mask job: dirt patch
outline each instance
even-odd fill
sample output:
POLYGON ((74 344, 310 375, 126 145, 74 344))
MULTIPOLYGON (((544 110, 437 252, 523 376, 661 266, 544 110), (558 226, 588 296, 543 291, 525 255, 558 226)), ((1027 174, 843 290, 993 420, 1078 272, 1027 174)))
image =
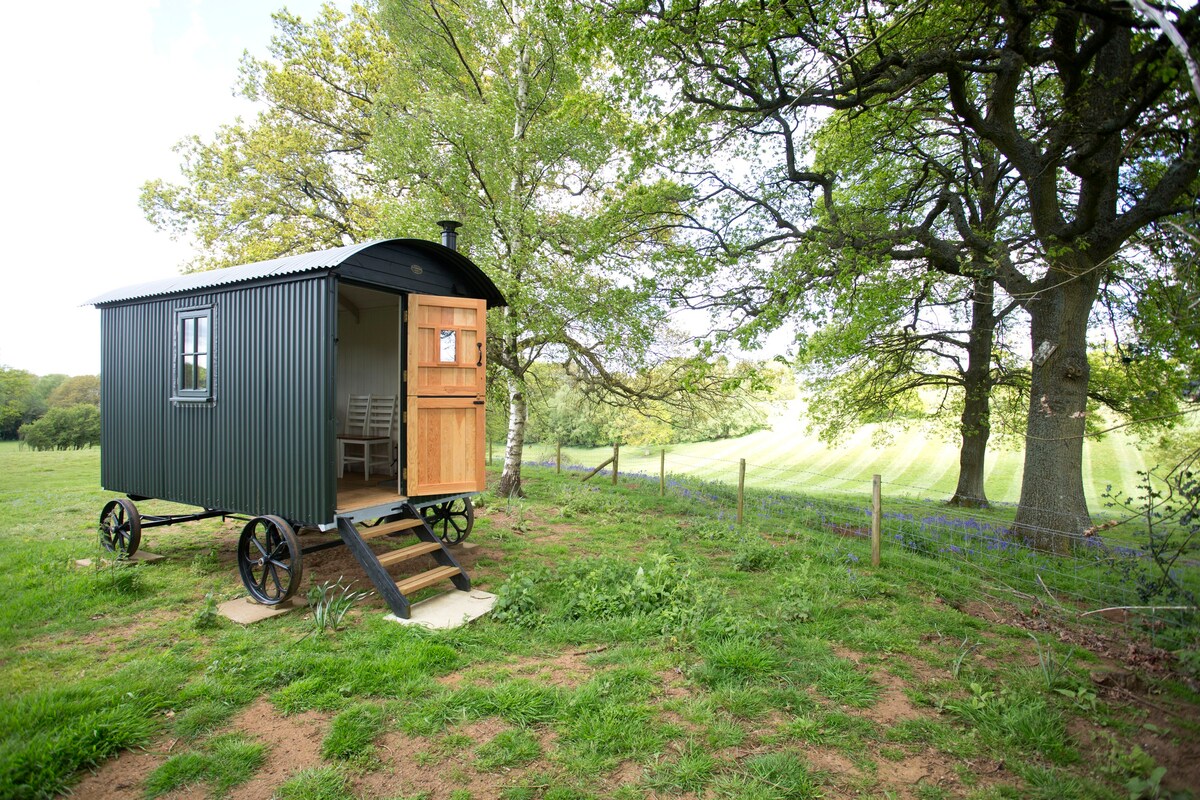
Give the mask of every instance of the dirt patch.
POLYGON ((230 800, 260 800, 264 797, 270 797, 276 788, 297 772, 321 762, 321 745, 331 716, 320 712, 310 711, 286 717, 280 716, 266 699, 259 699, 232 720, 228 730, 243 732, 266 745, 265 762, 252 779, 234 789, 229 796, 230 800))
POLYGON ((378 769, 353 777, 352 782, 356 795, 365 799, 415 796, 427 793, 434 800, 446 800, 453 791, 466 789, 474 800, 497 800, 506 785, 518 780, 529 768, 514 770, 501 770, 495 773, 477 773, 472 766, 475 748, 488 742, 509 727, 498 720, 491 718, 451 728, 447 736, 468 736, 473 742, 468 748, 439 750, 438 741, 390 731, 380 742, 379 751, 382 763, 378 769))
MULTIPOLYGON (((167 753, 154 750, 142 751, 122 751, 116 758, 110 759, 88 774, 70 791, 69 796, 94 800, 125 800, 144 797, 143 785, 145 780, 167 757, 167 753)), ((169 741, 160 744, 165 748, 169 741)))
POLYGON ((434 679, 441 685, 455 690, 467 684, 491 685, 499 681, 515 678, 527 679, 545 685, 568 688, 575 688, 586 682, 595 670, 584 662, 590 653, 586 651, 576 652, 567 651, 554 656, 540 656, 520 657, 501 664, 490 665, 486 673, 479 671, 454 672, 434 679))
MULTIPOLYGON (((329 717, 316 711, 285 717, 278 715, 266 699, 260 699, 236 716, 222 732, 241 732, 266 745, 264 764, 250 781, 234 789, 229 796, 232 800, 255 800, 271 796, 275 789, 297 771, 320 763, 320 748, 329 717)), ((165 737, 145 750, 124 751, 85 776, 71 792, 71 796, 93 800, 130 800, 144 797, 144 782, 152 772, 171 756, 185 752, 192 746, 175 739, 165 737)), ((168 800, 179 800, 208 797, 207 786, 201 785, 165 795, 168 800)))
MULTIPOLYGON (((907 682, 881 669, 870 669, 870 676, 882 689, 878 700, 870 707, 856 713, 882 726, 889 726, 901 721, 914 719, 924 715, 915 707, 904 692, 907 682)), ((862 655, 838 644, 832 647, 835 654, 856 664, 862 665, 862 655)))
POLYGON ((623 786, 634 785, 640 782, 643 776, 643 768, 633 761, 624 761, 614 770, 605 777, 601 794, 608 797, 623 786))

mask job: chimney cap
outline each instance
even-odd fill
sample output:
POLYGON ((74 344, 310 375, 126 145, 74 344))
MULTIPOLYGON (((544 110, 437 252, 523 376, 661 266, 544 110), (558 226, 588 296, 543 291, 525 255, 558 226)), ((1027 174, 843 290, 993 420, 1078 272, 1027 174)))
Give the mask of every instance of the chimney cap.
POLYGON ((462 226, 462 223, 454 220, 443 220, 436 222, 445 232, 452 233, 458 228, 462 226))

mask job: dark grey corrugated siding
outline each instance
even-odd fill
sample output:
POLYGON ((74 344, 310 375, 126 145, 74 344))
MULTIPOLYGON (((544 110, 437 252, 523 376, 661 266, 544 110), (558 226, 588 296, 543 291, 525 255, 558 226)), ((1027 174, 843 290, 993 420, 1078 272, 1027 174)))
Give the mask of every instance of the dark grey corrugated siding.
POLYGON ((107 490, 250 514, 274 513, 299 522, 332 521, 335 498, 334 456, 333 347, 336 296, 331 278, 324 277, 199 294, 103 308, 102 483, 107 490), (212 368, 214 403, 208 404, 171 403, 173 313, 176 309, 210 304, 214 307, 212 368))

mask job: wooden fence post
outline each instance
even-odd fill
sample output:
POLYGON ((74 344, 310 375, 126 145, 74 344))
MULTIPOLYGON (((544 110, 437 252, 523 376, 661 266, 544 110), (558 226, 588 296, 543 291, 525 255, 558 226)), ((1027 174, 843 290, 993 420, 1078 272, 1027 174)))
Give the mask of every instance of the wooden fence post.
POLYGON ((878 473, 873 476, 872 501, 871 532, 871 562, 873 567, 879 567, 881 558, 881 523, 882 519, 881 496, 881 477, 878 473))
POLYGON ((663 448, 660 453, 660 497, 665 497, 665 448, 663 448))
POLYGON ((742 525, 744 517, 744 488, 746 465, 746 461, 743 457, 739 462, 738 489, 736 519, 738 526, 742 525))
POLYGON ((612 470, 612 485, 616 487, 618 480, 619 458, 619 443, 614 443, 613 447, 612 470))
POLYGON ((556 474, 561 474, 561 441, 556 444, 556 457, 555 461, 556 465, 556 474))

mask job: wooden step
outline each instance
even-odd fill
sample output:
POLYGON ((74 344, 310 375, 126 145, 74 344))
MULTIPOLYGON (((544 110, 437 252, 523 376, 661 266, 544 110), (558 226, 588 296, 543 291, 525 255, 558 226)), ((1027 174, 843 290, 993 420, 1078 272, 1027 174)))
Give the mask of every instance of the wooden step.
POLYGON ((403 595, 408 595, 434 584, 462 573, 458 567, 450 566, 441 566, 397 582, 396 586, 403 595))
POLYGON ((366 540, 414 528, 422 525, 424 520, 418 519, 411 519, 406 518, 400 520, 371 527, 358 529, 360 538, 366 540))
POLYGON ((378 555, 377 559, 381 565, 385 567, 416 557, 440 550, 442 546, 440 542, 420 542, 413 545, 378 555))

